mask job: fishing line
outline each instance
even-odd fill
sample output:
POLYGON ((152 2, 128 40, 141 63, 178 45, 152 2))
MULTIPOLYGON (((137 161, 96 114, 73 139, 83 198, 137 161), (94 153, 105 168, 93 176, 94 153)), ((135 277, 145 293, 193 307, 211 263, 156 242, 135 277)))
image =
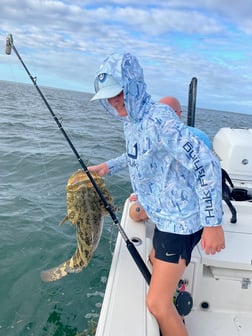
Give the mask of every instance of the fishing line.
MULTIPOLYGON (((26 117, 26 121, 22 121, 25 125, 27 121, 28 123, 26 132, 27 136, 31 136, 33 140, 31 141, 36 141, 38 148, 38 153, 32 153, 34 154, 29 153, 22 158, 30 159, 29 157, 34 155, 38 155, 41 163, 41 175, 44 174, 46 183, 46 190, 50 190, 49 174, 47 168, 47 164, 45 156, 43 152, 40 138, 36 136, 40 130, 38 126, 34 122, 34 117, 28 105, 27 107, 21 110, 22 116, 26 117)), ((17 76, 13 69, 11 62, 8 62, 9 68, 13 82, 15 83, 15 95, 18 97, 24 97, 31 86, 31 84, 26 84, 18 82, 17 76)), ((35 195, 41 197, 42 193, 43 192, 39 192, 35 195)), ((45 214, 47 211, 41 208, 45 214)), ((37 169, 37 167, 35 172, 40 173, 37 169)), ((53 189, 54 194, 58 193, 53 189)), ((12 108, 14 103, 13 102, 11 106, 12 108)), ((37 105, 35 108, 39 108, 37 105)), ((13 124, 16 121, 12 121, 13 124)))
POLYGON ((13 50, 23 66, 25 70, 38 92, 52 116, 68 143, 80 164, 83 170, 86 174, 99 196, 106 210, 107 210, 125 242, 129 252, 134 260, 138 268, 144 277, 147 283, 150 284, 151 275, 145 263, 136 248, 134 244, 127 236, 125 232, 121 226, 118 219, 113 210, 110 204, 109 205, 103 194, 97 185, 95 181, 87 167, 84 163, 69 137, 62 126, 62 125, 49 104, 44 95, 40 89, 37 84, 36 78, 33 77, 26 66, 14 45, 12 35, 8 34, 6 38, 6 54, 9 55, 11 54, 11 50, 13 50))

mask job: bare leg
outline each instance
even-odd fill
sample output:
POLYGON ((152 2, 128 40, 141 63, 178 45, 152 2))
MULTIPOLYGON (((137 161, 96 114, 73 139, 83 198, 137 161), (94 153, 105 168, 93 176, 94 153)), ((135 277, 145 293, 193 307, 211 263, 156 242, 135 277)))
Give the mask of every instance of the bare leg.
POLYGON ((152 274, 151 281, 147 298, 147 305, 150 312, 154 315, 158 322, 161 331, 163 336, 188 336, 185 326, 174 305, 173 300, 173 296, 176 289, 179 281, 186 267, 184 259, 180 259, 178 264, 165 262, 157 259, 153 257, 153 253, 151 253, 151 260, 153 264, 153 269, 152 274))
POLYGON ((149 256, 149 260, 151 264, 152 265, 153 265, 155 257, 155 252, 154 248, 152 248, 149 256))

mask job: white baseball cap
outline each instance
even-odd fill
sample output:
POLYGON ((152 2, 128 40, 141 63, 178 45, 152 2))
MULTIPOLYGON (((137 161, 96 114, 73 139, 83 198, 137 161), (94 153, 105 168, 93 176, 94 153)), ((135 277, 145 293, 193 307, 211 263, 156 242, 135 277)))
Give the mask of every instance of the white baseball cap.
POLYGON ((113 77, 113 76, 106 73, 102 73, 97 76, 94 83, 96 94, 92 97, 91 101, 99 99, 104 99, 111 98, 116 96, 122 91, 122 87, 121 86, 113 77))

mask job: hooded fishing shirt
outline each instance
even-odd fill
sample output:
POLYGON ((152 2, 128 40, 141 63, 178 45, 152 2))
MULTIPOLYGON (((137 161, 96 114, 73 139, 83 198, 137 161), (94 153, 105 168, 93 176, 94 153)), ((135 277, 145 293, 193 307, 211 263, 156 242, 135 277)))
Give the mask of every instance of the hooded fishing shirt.
POLYGON ((142 69, 135 56, 127 53, 123 55, 113 54, 107 58, 101 66, 97 74, 107 73, 113 76, 121 85, 123 89, 125 106, 128 113, 127 117, 119 117, 117 111, 108 103, 107 99, 100 99, 101 103, 109 113, 122 120, 124 127, 124 132, 126 143, 126 153, 120 157, 107 162, 111 175, 128 165, 133 190, 150 219, 154 222, 158 229, 162 231, 180 234, 191 234, 206 226, 219 226, 222 221, 222 204, 221 169, 219 161, 199 137, 192 132, 191 128, 182 123, 171 108, 165 105, 153 102, 147 92, 142 69))

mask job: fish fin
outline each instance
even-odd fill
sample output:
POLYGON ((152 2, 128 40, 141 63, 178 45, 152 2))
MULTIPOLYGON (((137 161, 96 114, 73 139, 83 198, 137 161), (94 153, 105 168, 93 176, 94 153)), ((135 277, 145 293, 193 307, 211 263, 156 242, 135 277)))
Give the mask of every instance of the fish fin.
POLYGON ((63 219, 59 224, 59 225, 63 225, 65 222, 69 220, 68 217, 68 215, 66 215, 63 219))

